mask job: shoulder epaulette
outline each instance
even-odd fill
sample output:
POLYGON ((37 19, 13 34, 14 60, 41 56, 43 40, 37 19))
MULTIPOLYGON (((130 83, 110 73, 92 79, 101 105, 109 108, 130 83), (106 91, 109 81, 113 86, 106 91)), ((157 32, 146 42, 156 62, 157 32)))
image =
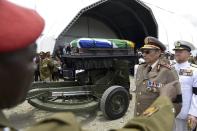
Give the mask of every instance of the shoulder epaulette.
POLYGON ((191 64, 192 67, 197 68, 197 65, 195 64, 191 64))
POLYGON ((138 65, 141 65, 146 64, 146 62, 143 62, 138 65))
POLYGON ((173 67, 169 64, 160 63, 160 65, 167 68, 171 70, 172 68, 173 67))
POLYGON ((173 66, 177 63, 175 62, 173 62, 169 65, 173 66))

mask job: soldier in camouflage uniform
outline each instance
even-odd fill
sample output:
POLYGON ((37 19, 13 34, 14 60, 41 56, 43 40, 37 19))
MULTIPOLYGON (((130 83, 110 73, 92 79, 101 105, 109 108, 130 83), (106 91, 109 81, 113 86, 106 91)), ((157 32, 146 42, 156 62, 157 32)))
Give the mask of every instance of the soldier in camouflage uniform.
POLYGON ((40 54, 41 58, 40 63, 40 76, 42 81, 51 81, 52 80, 52 76, 53 64, 52 60, 50 59, 50 55, 47 55, 47 53, 41 52, 40 54))
MULTIPOLYGON (((25 100, 25 97, 33 79, 34 67, 33 63, 33 59, 36 53, 36 47, 33 43, 39 36, 42 31, 44 26, 44 22, 42 18, 34 11, 16 5, 6 0, 0 0, 0 39, 0 60, 1 58, 0 67, 0 108, 1 110, 13 107, 25 100), (29 30, 27 32, 23 30, 29 30), (14 21, 17 19, 17 22, 14 21), (12 77, 9 75, 12 74, 12 77)), ((142 116, 129 121, 123 128, 116 130, 123 131, 129 131, 127 130, 136 131, 169 131, 172 129, 174 118, 174 109, 171 100, 174 99, 177 94, 176 81, 171 83, 160 89, 160 97, 144 112, 142 116)), ((83 131, 79 125, 74 118, 72 114, 62 113, 58 113, 58 114, 40 122, 32 127, 28 128, 29 131, 83 131)), ((5 117, 3 113, 0 111, 0 131, 16 131, 12 125, 8 121, 5 117)))
MULTIPOLYGON (((152 103, 159 95, 159 88, 163 87, 164 85, 176 80, 178 80, 178 76, 176 72, 169 64, 169 63, 162 54, 165 50, 166 49, 164 45, 157 39, 153 37, 146 37, 144 41, 145 45, 141 48, 145 62, 138 67, 136 75, 136 82, 135 80, 136 86, 136 100, 135 115, 139 116, 145 109, 149 107, 152 103)), ((176 85, 179 87, 176 87, 180 89, 180 85, 176 85)), ((176 105, 177 109, 179 106, 177 103, 176 105)), ((179 96, 179 99, 181 99, 181 96, 179 96)))

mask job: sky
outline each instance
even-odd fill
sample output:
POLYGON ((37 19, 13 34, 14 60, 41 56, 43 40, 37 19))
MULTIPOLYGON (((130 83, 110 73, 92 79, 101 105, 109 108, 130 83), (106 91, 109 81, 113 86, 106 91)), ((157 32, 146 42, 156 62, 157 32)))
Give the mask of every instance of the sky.
MULTIPOLYGON (((194 13, 197 12, 197 7, 196 9, 197 1, 195 0, 141 0, 152 9, 160 28, 159 33, 160 39, 167 45, 170 50, 173 46, 171 43, 176 39, 183 39, 188 41, 192 43, 196 43, 197 48, 197 15, 194 13), (177 32, 181 32, 178 35, 177 32)), ((51 39, 55 39, 58 35, 65 27, 65 23, 69 23, 73 18, 80 10, 86 6, 100 0, 44 0, 9 0, 16 3, 36 10, 45 20, 46 25, 43 34, 51 39), (72 10, 72 12, 68 12, 68 10, 72 10)))
MULTIPOLYGON (((163 9, 167 11, 172 12, 178 15, 181 15, 192 22, 193 24, 197 26, 197 15, 194 13, 197 12, 197 7, 196 9, 197 1, 195 0, 141 0, 146 3, 144 4, 151 5, 163 9)), ((25 6, 31 8, 36 9, 46 18, 50 19, 51 22, 52 20, 48 17, 52 15, 57 16, 56 12, 58 15, 61 10, 62 12, 61 7, 63 7, 65 3, 66 4, 71 3, 67 0, 9 0, 11 1, 25 6), (55 9, 51 10, 49 9, 53 7, 58 7, 55 9)), ((76 1, 81 1, 84 3, 88 3, 92 1, 98 1, 96 0, 71 0, 76 2, 76 6, 78 2, 76 1)))
POLYGON ((173 43, 177 40, 184 40, 193 43, 196 48, 197 46, 197 15, 194 13, 197 12, 197 8, 195 6, 197 5, 197 1, 193 0, 143 0, 145 4, 147 4, 152 9, 155 16, 158 24, 159 24, 159 39, 164 43, 167 45, 168 50, 172 52, 172 50, 174 47, 173 43))
POLYGON ((173 13, 181 16, 188 20, 194 25, 197 27, 197 17, 196 13, 197 11, 196 4, 197 6, 197 1, 195 0, 141 0, 144 2, 148 4, 148 5, 152 5, 157 6, 157 7, 173 13))

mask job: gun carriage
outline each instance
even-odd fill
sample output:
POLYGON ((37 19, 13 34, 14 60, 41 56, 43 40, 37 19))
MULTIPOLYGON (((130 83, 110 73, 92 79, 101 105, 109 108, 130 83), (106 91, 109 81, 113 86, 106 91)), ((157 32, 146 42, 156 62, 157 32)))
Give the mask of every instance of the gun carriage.
MULTIPOLYGON (((130 85, 129 78, 129 66, 133 66, 136 61, 136 56, 134 52, 134 47, 128 46, 128 41, 122 40, 116 40, 123 43, 125 45, 120 48, 112 48, 114 47, 106 48, 104 41, 96 43, 103 46, 97 47, 95 43, 100 40, 94 40, 93 45, 86 47, 80 48, 82 47, 74 46, 71 41, 71 52, 63 57, 64 65, 64 81, 58 82, 34 82, 31 89, 28 94, 27 99, 30 104, 38 108, 50 111, 71 111, 75 112, 88 111, 92 110, 101 109, 105 117, 109 119, 116 119, 122 117, 126 112, 129 106, 129 102, 132 98, 132 96, 129 92, 130 85)), ((87 43, 90 44, 90 40, 83 43, 87 43)), ((114 42, 113 40, 110 40, 111 43, 114 42)), ((75 46, 77 41, 74 41, 75 46)))

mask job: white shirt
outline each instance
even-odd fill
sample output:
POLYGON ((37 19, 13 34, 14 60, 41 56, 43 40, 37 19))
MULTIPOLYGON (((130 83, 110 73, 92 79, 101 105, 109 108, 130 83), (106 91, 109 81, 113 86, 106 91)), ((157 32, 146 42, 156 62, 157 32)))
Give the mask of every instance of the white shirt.
POLYGON ((158 64, 159 60, 159 58, 156 62, 151 65, 152 69, 158 64))
POLYGON ((191 115, 193 115, 197 114, 197 107, 196 109, 194 105, 191 109, 192 96, 193 96, 192 88, 195 87, 197 87, 197 67, 195 70, 195 68, 191 66, 191 64, 187 61, 188 62, 180 63, 182 64, 177 63, 174 65, 177 72, 179 76, 179 80, 181 85, 182 97, 183 100, 181 112, 178 114, 177 118, 182 119, 186 119, 189 113, 191 113, 191 115), (180 73, 184 70, 192 71, 192 75, 187 75, 180 73))

